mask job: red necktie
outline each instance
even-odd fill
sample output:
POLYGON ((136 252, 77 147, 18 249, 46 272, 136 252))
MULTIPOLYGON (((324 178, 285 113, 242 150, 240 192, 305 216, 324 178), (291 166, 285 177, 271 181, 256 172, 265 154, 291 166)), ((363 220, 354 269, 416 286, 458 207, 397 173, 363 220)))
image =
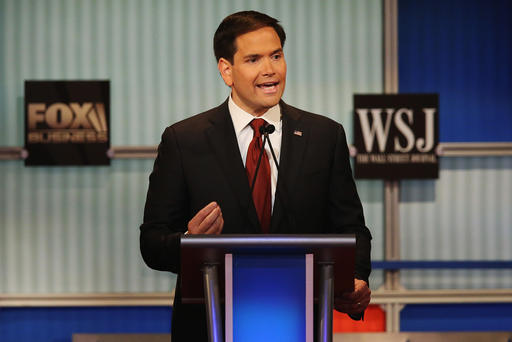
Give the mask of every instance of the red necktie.
MULTIPOLYGON (((261 160, 257 176, 252 194, 253 201, 255 206, 263 234, 269 232, 271 215, 271 175, 269 159, 265 151, 264 150, 261 160)), ((260 127, 265 125, 265 121, 262 119, 253 119, 250 124, 254 132, 253 137, 248 149, 246 161, 246 171, 250 187, 252 184, 262 146, 262 139, 260 131, 260 127)))

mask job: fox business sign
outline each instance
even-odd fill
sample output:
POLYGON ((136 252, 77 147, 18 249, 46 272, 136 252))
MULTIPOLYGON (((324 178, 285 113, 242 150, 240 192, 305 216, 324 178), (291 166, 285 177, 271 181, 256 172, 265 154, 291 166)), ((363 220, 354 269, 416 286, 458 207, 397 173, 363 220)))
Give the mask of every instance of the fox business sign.
POLYGON ((110 147, 110 112, 109 81, 25 81, 25 148, 29 155, 25 160, 25 165, 31 166, 84 165, 110 165, 110 160, 106 153, 110 147))
POLYGON ((355 159, 354 172, 356 178, 377 179, 433 179, 438 178, 439 174, 438 158, 436 152, 439 142, 438 124, 439 120, 439 99, 438 94, 398 94, 394 95, 354 95, 354 146, 357 151, 355 159))

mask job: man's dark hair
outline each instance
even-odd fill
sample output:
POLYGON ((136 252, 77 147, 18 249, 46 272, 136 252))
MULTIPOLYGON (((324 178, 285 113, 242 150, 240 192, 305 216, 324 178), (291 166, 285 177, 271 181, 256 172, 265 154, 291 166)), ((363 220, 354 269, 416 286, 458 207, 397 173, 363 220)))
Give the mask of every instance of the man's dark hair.
POLYGON ((256 11, 242 11, 230 15, 223 20, 217 29, 214 36, 214 51, 217 62, 223 57, 233 64, 234 60, 234 55, 237 51, 236 42, 236 38, 241 35, 266 27, 272 27, 280 38, 281 46, 284 47, 286 35, 282 26, 280 25, 278 20, 267 15, 256 11))

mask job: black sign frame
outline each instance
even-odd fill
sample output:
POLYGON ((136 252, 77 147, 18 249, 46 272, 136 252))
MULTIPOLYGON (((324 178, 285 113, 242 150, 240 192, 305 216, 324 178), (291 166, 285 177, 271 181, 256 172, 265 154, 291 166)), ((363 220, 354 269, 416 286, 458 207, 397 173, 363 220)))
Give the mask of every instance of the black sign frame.
POLYGON ((361 179, 384 179, 388 180, 411 179, 439 179, 439 160, 436 152, 439 144, 439 94, 354 94, 354 118, 353 122, 354 146, 357 152, 354 163, 354 177, 361 179))
POLYGON ((110 166, 110 159, 108 153, 110 146, 110 80, 25 80, 25 145, 28 155, 25 161, 25 166, 110 166))

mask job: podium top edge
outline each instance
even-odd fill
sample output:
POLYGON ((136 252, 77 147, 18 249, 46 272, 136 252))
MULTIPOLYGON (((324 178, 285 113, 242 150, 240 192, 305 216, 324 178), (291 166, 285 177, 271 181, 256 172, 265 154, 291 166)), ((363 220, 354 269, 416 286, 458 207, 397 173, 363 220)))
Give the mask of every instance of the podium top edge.
POLYGON ((271 234, 267 235, 257 234, 226 234, 222 235, 185 235, 181 237, 181 243, 183 247, 201 247, 228 246, 251 247, 262 247, 266 246, 271 247, 314 247, 333 247, 343 245, 350 245, 355 244, 356 239, 354 234, 322 234, 300 235, 277 235, 271 234))

